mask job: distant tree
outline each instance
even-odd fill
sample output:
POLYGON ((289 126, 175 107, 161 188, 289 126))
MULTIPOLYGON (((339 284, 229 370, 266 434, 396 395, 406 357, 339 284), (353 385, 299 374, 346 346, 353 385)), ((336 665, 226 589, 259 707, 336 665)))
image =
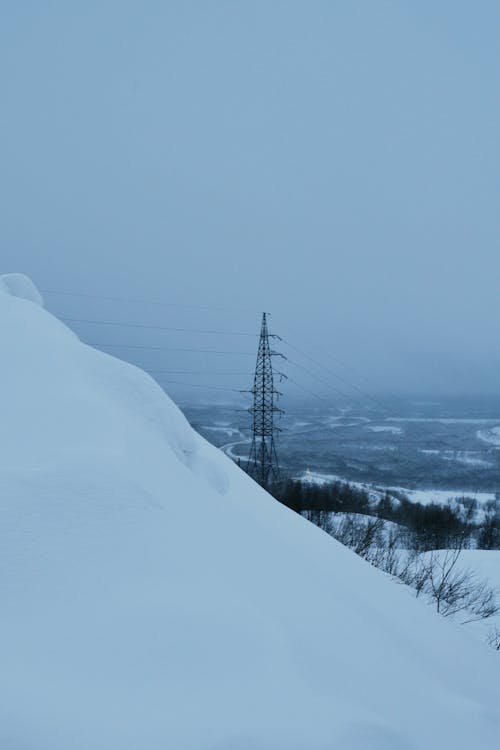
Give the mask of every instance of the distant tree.
POLYGON ((394 510, 393 503, 391 497, 387 490, 378 503, 377 508, 377 515, 382 518, 389 520, 393 518, 394 514, 394 510))
POLYGON ((478 529, 477 547, 481 549, 500 549, 500 502, 495 500, 490 502, 485 505, 484 511, 485 517, 478 529))

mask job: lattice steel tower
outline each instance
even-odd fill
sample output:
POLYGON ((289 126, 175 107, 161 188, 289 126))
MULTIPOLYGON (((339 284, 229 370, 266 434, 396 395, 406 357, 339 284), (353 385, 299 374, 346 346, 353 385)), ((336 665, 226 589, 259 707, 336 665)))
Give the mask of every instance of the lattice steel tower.
MULTIPOLYGON (((252 442, 246 471, 253 476, 258 483, 265 487, 279 478, 279 468, 274 437, 280 429, 274 425, 275 415, 280 415, 284 412, 276 404, 277 399, 282 395, 274 386, 272 356, 284 356, 270 348, 269 338, 280 338, 274 334, 269 334, 267 324, 267 314, 263 313, 253 388, 249 392, 253 394, 253 406, 248 410, 252 417, 252 442)), ((279 373, 280 378, 287 377, 279 373)))

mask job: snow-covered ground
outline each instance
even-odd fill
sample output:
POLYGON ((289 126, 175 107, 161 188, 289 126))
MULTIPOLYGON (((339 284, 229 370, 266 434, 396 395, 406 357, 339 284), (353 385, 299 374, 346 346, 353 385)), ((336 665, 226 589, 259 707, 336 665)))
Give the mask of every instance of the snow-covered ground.
POLYGON ((342 416, 329 416, 324 419, 324 424, 330 429, 340 429, 345 428, 358 427, 360 423, 360 420, 356 418, 354 419, 347 419, 342 416))
POLYGON ((297 479, 319 485, 337 482, 346 482, 355 487, 365 490, 369 495, 372 500, 379 500, 386 492, 406 495, 409 499, 423 504, 434 503, 444 504, 457 498, 467 497, 471 497, 475 499, 480 503, 484 503, 495 499, 495 493, 491 492, 449 490, 428 488, 429 489, 411 489, 402 487, 374 485, 347 480, 343 477, 338 475, 315 472, 308 470, 297 477, 297 479))
POLYGON ((0 667, 0 747, 9 750, 286 750, 471 750, 497 750, 500 731, 500 687, 496 655, 332 539, 275 501, 219 451, 199 437, 156 383, 140 370, 82 344, 75 335, 42 308, 37 293, 26 280, 16 277, 0 284, 0 490, 0 667))
POLYGON ((454 461, 466 465, 486 468, 495 465, 490 461, 485 459, 482 452, 478 451, 441 450, 435 449, 418 449, 421 454, 433 457, 437 457, 447 461, 454 461))
POLYGON ((495 493, 491 492, 447 490, 437 489, 410 489, 398 487, 393 487, 388 490, 405 493, 410 499, 423 504, 434 503, 444 504, 457 498, 467 497, 476 499, 480 503, 485 503, 495 499, 495 493))
MULTIPOLYGON (((461 554, 460 565, 463 568, 468 568, 476 573, 478 580, 486 580, 497 592, 497 598, 500 603, 500 550, 463 550, 461 554)), ((487 639, 488 635, 492 630, 497 629, 500 636, 500 612, 495 616, 479 622, 469 624, 465 626, 483 640, 487 639)))
MULTIPOLYGON (((456 566, 456 571, 470 571, 477 583, 486 582, 497 594, 496 599, 500 604, 500 550, 484 550, 464 549, 460 553, 456 566)), ((465 623, 460 625, 471 636, 483 642, 487 642, 491 634, 496 631, 500 640, 500 613, 482 620, 475 620, 471 613, 460 612, 456 617, 457 623, 465 623)), ((427 553, 445 556, 446 552, 427 553)), ((495 654, 500 657, 500 650, 495 654)))
POLYGON ((477 431, 477 435, 478 439, 495 446, 500 446, 500 425, 498 425, 493 427, 480 430, 477 431))
POLYGON ((402 434, 402 428, 397 426, 389 425, 366 425, 366 429, 376 433, 388 433, 398 435, 402 434))
POLYGON ((469 425, 495 423, 499 420, 488 418, 462 418, 426 417, 386 417, 386 421, 393 422, 433 423, 450 424, 462 424, 469 425))
POLYGON ((232 427, 215 425, 216 426, 208 425, 203 425, 203 429, 207 431, 220 433, 229 437, 237 436, 242 434, 240 430, 232 427))

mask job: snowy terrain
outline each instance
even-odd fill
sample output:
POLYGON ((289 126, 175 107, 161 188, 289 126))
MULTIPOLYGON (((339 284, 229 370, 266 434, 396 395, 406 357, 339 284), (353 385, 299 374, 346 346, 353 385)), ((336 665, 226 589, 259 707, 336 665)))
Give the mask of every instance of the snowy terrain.
POLYGON ((477 435, 478 439, 495 446, 500 446, 500 425, 498 425, 487 429, 478 430, 477 435))
POLYGON ((444 460, 449 461, 455 461, 466 465, 487 468, 494 466, 494 462, 483 459, 480 452, 468 451, 445 450, 427 449, 420 449, 418 451, 424 455, 435 457, 440 457, 444 460))
MULTIPOLYGON (((461 570, 468 570, 473 571, 478 581, 486 581, 497 592, 497 596, 500 597, 500 550, 483 550, 465 549, 460 554, 460 558, 457 567, 461 570)), ((500 613, 491 617, 480 621, 467 623, 463 627, 470 631, 473 635, 484 642, 486 642, 489 634, 496 630, 500 638, 500 613)), ((500 650, 497 654, 500 658, 500 650)))
MULTIPOLYGON (((374 406, 348 410, 334 404, 320 408, 312 403, 284 401, 286 409, 278 442, 278 455, 283 472, 294 477, 309 469, 316 474, 340 476, 346 481, 380 487, 406 487, 427 492, 432 488, 448 495, 486 493, 491 496, 500 490, 500 453, 495 442, 499 438, 496 429, 500 422, 500 398, 465 398, 448 400, 444 398, 434 406, 415 405, 410 399, 392 402, 395 411, 406 413, 407 417, 387 418, 381 407, 377 412, 374 406)), ((230 456, 245 462, 248 452, 249 420, 242 418, 241 410, 250 402, 219 409, 208 402, 204 406, 184 404, 185 412, 192 425, 213 444, 220 448, 231 441, 230 456), (213 428, 223 422, 236 431, 232 436, 213 428)))
POLYGON ((380 433, 387 432, 393 434, 398 435, 402 433, 402 428, 390 425, 369 425, 365 428, 373 432, 380 433))
POLYGON ((444 504, 457 498, 468 497, 475 499, 479 503, 485 503, 495 499, 496 493, 490 492, 449 490, 432 488, 426 489, 411 489, 403 487, 372 485, 368 483, 354 482, 338 475, 315 472, 307 470, 296 478, 312 484, 322 485, 337 482, 347 482, 351 485, 367 492, 373 501, 379 501, 386 493, 396 498, 401 494, 405 495, 410 500, 424 504, 434 503, 444 504))
POLYGON ((41 307, 39 295, 26 279, 11 276, 0 283, 1 410, 0 433, 0 563, 2 614, 0 629, 0 748, 7 750, 331 750, 497 750, 500 733, 500 686, 496 655, 318 529, 270 498, 224 455, 197 435, 159 386, 142 371, 88 347, 41 307))

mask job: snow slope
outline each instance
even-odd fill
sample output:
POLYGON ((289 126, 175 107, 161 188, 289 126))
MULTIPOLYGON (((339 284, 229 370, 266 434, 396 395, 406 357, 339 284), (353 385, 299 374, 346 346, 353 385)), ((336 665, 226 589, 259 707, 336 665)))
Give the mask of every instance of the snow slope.
POLYGON ((500 685, 496 655, 312 525, 272 500, 225 456, 194 433, 181 413, 149 376, 134 367, 85 346, 66 327, 43 309, 29 282, 18 277, 16 283, 0 283, 0 603, 0 747, 4 750, 393 750, 498 750, 500 733, 500 685))
MULTIPOLYGON (((468 549, 462 551, 459 565, 460 569, 467 569, 474 572, 479 580, 486 581, 497 593, 497 599, 500 598, 500 550, 484 550, 468 549)), ((492 632, 497 630, 500 635, 500 613, 499 613, 485 620, 469 623, 465 626, 476 636, 485 642, 492 632)), ((500 652, 497 652, 497 657, 500 657, 500 652)))

